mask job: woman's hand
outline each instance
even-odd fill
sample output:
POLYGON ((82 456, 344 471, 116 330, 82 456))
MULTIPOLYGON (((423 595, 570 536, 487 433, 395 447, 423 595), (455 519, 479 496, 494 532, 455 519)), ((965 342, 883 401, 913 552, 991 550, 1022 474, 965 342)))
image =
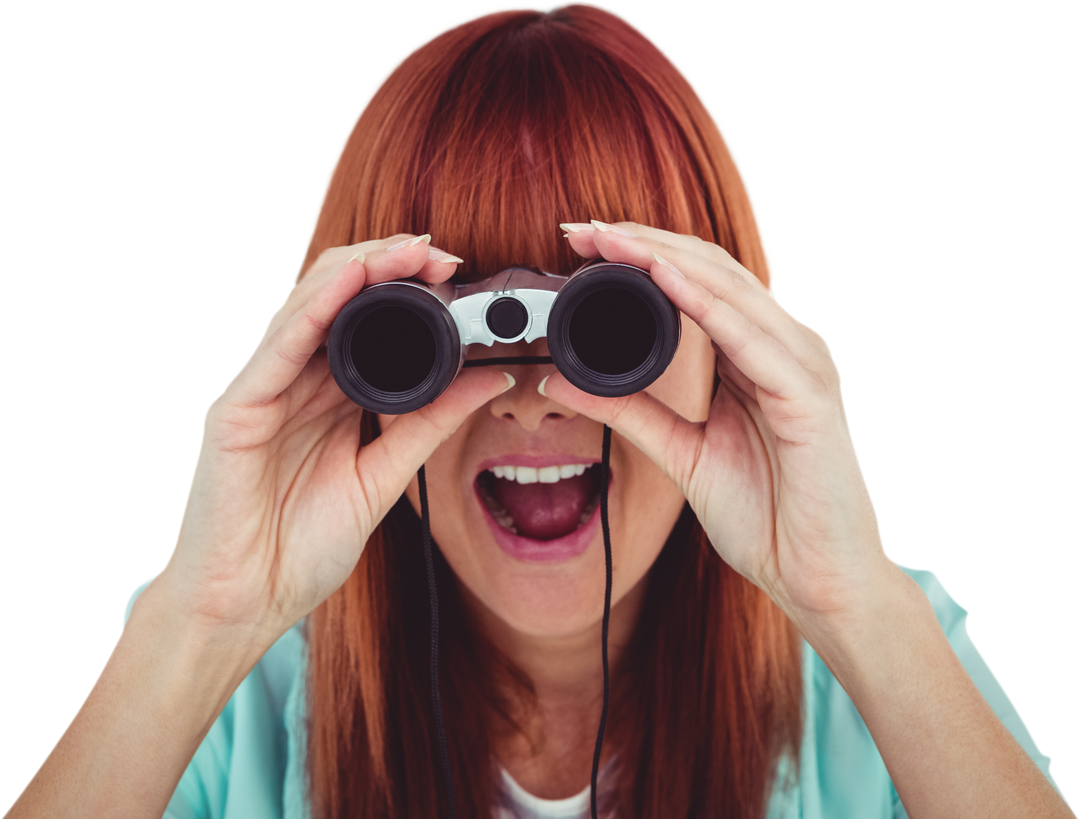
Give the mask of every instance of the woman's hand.
POLYGON ((697 424, 684 419, 647 392, 609 400, 583 393, 555 374, 545 384, 545 394, 553 400, 606 423, 646 453, 683 492, 722 559, 762 589, 801 627, 814 619, 840 613, 871 589, 875 581, 896 571, 881 550, 875 517, 853 450, 842 407, 837 372, 822 339, 783 311, 764 285, 720 247, 700 240, 630 223, 571 226, 568 238, 577 253, 646 268, 667 296, 713 340, 721 382, 706 422, 697 424))
POLYGON ((343 395, 330 374, 324 345, 334 316, 364 285, 414 276, 433 283, 449 278, 456 269, 456 258, 428 247, 429 237, 397 237, 325 251, 287 298, 250 361, 208 412, 204 440, 176 551, 158 583, 167 586, 174 604, 202 624, 240 625, 246 633, 255 630, 262 649, 336 590, 352 571, 370 534, 432 451, 473 411, 508 387, 508 379, 501 371, 465 370, 436 402, 404 417, 371 445, 360 448, 360 409, 343 395))

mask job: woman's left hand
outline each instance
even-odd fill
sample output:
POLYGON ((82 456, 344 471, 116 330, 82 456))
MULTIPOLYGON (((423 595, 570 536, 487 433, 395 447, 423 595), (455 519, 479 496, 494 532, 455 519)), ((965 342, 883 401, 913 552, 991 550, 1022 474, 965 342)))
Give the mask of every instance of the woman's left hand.
POLYGON ((607 424, 648 455, 683 492, 721 558, 764 591, 804 630, 855 610, 898 570, 883 555, 874 513, 853 449, 842 406, 837 370, 822 339, 783 310, 764 285, 722 248, 702 240, 631 223, 594 226, 580 225, 567 237, 577 253, 646 268, 669 299, 713 340, 721 381, 706 422, 687 421, 646 391, 621 398, 602 398, 579 391, 556 373, 543 385, 546 397, 607 424))

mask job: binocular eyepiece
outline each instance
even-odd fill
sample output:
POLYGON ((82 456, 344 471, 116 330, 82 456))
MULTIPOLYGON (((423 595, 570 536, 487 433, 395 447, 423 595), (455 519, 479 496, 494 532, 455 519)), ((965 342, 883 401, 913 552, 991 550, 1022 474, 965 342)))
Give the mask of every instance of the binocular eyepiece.
POLYGON ((644 389, 664 372, 677 350, 681 333, 680 314, 644 269, 602 260, 589 262, 568 278, 519 267, 507 269, 486 280, 469 285, 431 284, 410 280, 387 282, 366 287, 342 309, 331 327, 328 343, 329 367, 344 395, 365 409, 384 414, 404 414, 434 401, 449 385, 463 366, 468 344, 528 342, 546 336, 552 361, 569 381, 583 391, 602 396, 624 396, 644 389))

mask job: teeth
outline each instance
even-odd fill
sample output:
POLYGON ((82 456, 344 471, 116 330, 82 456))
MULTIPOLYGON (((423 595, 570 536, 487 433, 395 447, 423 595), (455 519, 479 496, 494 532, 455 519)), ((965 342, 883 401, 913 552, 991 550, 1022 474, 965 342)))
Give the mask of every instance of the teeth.
POLYGON ((496 478, 515 481, 521 484, 528 484, 541 483, 552 484, 564 479, 582 475, 590 465, 583 464, 565 464, 567 465, 549 466, 540 468, 524 466, 503 465, 491 467, 491 471, 496 478))
POLYGON ((517 535, 518 531, 512 517, 507 514, 497 514, 493 513, 493 517, 499 525, 517 535))
POLYGON ((500 526, 516 534, 518 533, 515 522, 512 517, 508 512, 491 493, 481 488, 487 506, 492 516, 500 526))
POLYGON ((582 525, 588 523, 595 511, 599 502, 599 495, 583 510, 580 520, 582 525))

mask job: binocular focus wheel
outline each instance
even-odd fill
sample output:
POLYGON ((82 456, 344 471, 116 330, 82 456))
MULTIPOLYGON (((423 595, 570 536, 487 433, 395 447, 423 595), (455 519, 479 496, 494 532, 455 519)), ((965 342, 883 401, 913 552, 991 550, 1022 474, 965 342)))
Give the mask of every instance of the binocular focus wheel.
POLYGON ((575 386, 591 394, 609 397, 629 395, 647 387, 663 373, 673 358, 681 337, 680 314, 645 271, 628 265, 600 262, 582 269, 563 285, 548 316, 547 339, 552 358, 561 373, 575 386))
POLYGON ((460 339, 452 318, 440 300, 423 288, 407 284, 389 283, 370 288, 353 299, 342 309, 332 327, 328 341, 329 368, 339 386, 348 398, 365 409, 378 413, 399 414, 413 411, 430 403, 448 387, 459 370, 462 356, 460 339))

